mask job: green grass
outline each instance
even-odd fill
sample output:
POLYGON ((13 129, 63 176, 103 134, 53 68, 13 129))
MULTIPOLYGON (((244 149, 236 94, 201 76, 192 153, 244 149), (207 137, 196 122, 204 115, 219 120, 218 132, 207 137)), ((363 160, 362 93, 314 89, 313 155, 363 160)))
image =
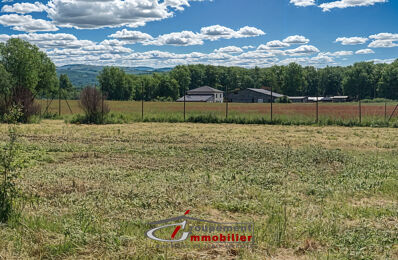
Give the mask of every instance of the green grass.
MULTIPOLYGON (((40 124, 20 125, 21 142, 26 156, 33 160, 25 168, 19 185, 24 192, 32 196, 21 208, 20 215, 0 228, 0 256, 7 258, 73 259, 80 258, 185 259, 211 258, 228 259, 262 259, 266 258, 291 259, 396 259, 398 255, 398 199, 396 191, 398 187, 398 142, 395 128, 356 128, 259 125, 168 123, 140 123, 98 126, 65 124, 59 120, 45 120, 40 124), (155 243, 145 237, 149 222, 179 215, 191 209, 192 216, 216 221, 231 222, 255 221, 257 248, 232 251, 226 249, 208 250, 189 249, 173 250, 157 249, 155 243)), ((0 125, 0 142, 5 142, 6 125, 0 125)))
MULTIPOLYGON (((271 120, 270 113, 270 104, 258 104, 254 103, 246 104, 230 103, 229 106, 228 118, 226 118, 226 104, 204 103, 186 103, 186 109, 185 122, 208 123, 263 124, 296 125, 325 125, 348 126, 385 127, 398 127, 398 119, 395 115, 391 121, 387 121, 394 109, 395 103, 388 103, 386 117, 384 104, 376 103, 367 103, 362 105, 362 117, 360 122, 358 107, 358 103, 319 103, 319 120, 316 124, 316 109, 315 104, 274 104, 273 120, 271 120)), ((105 121, 106 124, 112 124, 138 122, 168 122, 173 123, 180 122, 184 122, 183 104, 174 102, 145 102, 144 107, 144 117, 142 118, 141 102, 131 101, 106 101, 112 111, 105 121)), ((48 113, 43 114, 43 118, 48 119, 63 119, 67 122, 78 123, 83 121, 82 112, 77 101, 68 101, 71 107, 73 114, 71 114, 65 100, 61 104, 61 116, 58 115, 58 102, 55 101, 49 106, 48 113)), ((47 105, 45 101, 40 101, 44 110, 47 105)))

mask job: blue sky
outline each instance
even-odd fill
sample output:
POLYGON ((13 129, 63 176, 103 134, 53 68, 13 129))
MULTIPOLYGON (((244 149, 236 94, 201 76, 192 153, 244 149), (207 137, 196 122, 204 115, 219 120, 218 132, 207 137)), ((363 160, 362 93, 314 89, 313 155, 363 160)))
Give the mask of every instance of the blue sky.
POLYGON ((319 67, 330 65, 347 65, 360 61, 390 62, 398 57, 398 1, 394 0, 147 0, 76 0, 20 1, 4 0, 0 5, 0 41, 5 41, 11 37, 19 37, 37 45, 50 56, 57 65, 81 64, 131 66, 171 67, 180 64, 194 64, 198 63, 250 67, 258 66, 263 67, 285 64, 292 62, 319 67))

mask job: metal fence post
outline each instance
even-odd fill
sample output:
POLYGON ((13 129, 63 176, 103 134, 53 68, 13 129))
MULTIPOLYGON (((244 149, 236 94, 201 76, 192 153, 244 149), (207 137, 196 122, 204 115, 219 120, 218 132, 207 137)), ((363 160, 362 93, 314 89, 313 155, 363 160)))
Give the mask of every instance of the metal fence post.
POLYGON ((59 86, 59 91, 58 96, 59 100, 58 104, 59 102, 58 106, 59 104, 59 109, 58 113, 59 111, 59 116, 61 116, 61 89, 59 86))
POLYGON ((142 122, 144 118, 144 84, 142 81, 141 93, 142 91, 142 103, 141 101, 142 105, 141 103, 142 115, 142 122))
POLYGON ((226 86, 226 99, 225 97, 226 103, 226 118, 228 118, 228 108, 229 110, 228 103, 228 86, 226 86))
POLYGON ((384 119, 386 122, 387 118, 387 102, 385 102, 384 113, 384 119))
POLYGON ((104 98, 103 85, 101 85, 101 103, 102 101, 101 107, 102 105, 101 110, 101 120, 103 124, 104 118, 104 98))
POLYGON ((184 123, 186 120, 186 91, 185 89, 184 96, 184 123))
POLYGON ((361 104, 361 100, 359 97, 359 123, 363 122, 362 121, 362 113, 361 104))
POLYGON ((319 101, 318 96, 317 94, 316 101, 316 122, 318 125, 319 121, 319 101))
POLYGON ((271 99, 270 114, 270 119, 272 123, 273 120, 273 87, 271 83, 271 99))

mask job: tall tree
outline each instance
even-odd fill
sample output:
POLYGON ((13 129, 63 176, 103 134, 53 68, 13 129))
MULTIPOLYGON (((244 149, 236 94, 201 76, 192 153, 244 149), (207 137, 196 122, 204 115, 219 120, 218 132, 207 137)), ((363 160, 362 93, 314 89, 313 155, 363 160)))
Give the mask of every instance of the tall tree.
POLYGON ((346 72, 343 81, 343 86, 344 94, 355 97, 359 96, 361 98, 372 98, 374 95, 376 83, 374 79, 374 66, 373 62, 360 62, 346 68, 346 72))
POLYGON ((386 98, 393 99, 398 99, 398 58, 396 61, 389 65, 384 68, 380 81, 380 91, 382 96, 386 98))
POLYGON ((105 93, 108 99, 113 100, 129 100, 133 93, 133 83, 132 78, 127 75, 123 70, 117 67, 105 67, 98 76, 98 80, 101 88, 105 93))
POLYGON ((295 96, 298 95, 303 92, 305 81, 302 67, 299 64, 295 63, 290 63, 286 68, 283 75, 283 83, 282 88, 283 94, 291 96, 295 96))
POLYGON ((16 38, 13 38, 8 40, 6 44, 0 45, 0 62, 9 75, 11 84, 11 88, 6 98, 8 104, 17 104, 21 106, 24 115, 21 119, 25 121, 32 115, 39 110, 38 106, 34 104, 35 97, 41 92, 56 88, 57 80, 55 66, 45 53, 41 52, 38 47, 20 39, 16 38))
POLYGON ((179 87, 179 92, 182 96, 185 92, 189 90, 189 87, 191 83, 191 74, 189 69, 185 66, 176 66, 171 72, 171 76, 177 81, 180 88, 179 87))

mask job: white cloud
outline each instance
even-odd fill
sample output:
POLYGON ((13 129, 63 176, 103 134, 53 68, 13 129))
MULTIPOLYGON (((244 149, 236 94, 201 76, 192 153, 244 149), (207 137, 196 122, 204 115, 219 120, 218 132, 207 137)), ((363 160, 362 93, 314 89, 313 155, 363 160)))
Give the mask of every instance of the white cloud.
POLYGON ((11 37, 9 35, 1 34, 0 35, 0 42, 5 42, 11 37))
POLYGON ((265 50, 281 48, 285 48, 290 46, 290 44, 283 42, 282 42, 278 40, 273 40, 275 41, 266 42, 268 43, 264 45, 260 45, 257 49, 258 50, 265 50))
POLYGON ((389 1, 387 0, 338 0, 340 1, 336 1, 320 4, 319 7, 323 9, 324 12, 329 11, 332 9, 337 8, 345 8, 352 7, 369 6, 374 5, 377 3, 385 3, 389 1))
POLYGON ((155 45, 159 46, 168 45, 183 46, 200 45, 204 44, 204 40, 216 41, 220 39, 243 38, 259 36, 265 34, 264 32, 256 28, 252 27, 246 26, 237 31, 230 28, 218 25, 213 25, 215 26, 203 27, 200 31, 200 33, 197 33, 190 31, 175 32, 167 34, 161 35, 152 40, 147 40, 142 44, 147 45, 155 45))
POLYGON ((363 49, 356 51, 355 54, 374 54, 375 52, 371 49, 363 49))
POLYGON ((357 45, 366 43, 368 40, 368 38, 360 37, 338 37, 335 42, 341 42, 342 45, 357 45))
POLYGON ((290 0, 290 3, 296 5, 294 6, 304 7, 311 6, 315 5, 315 0, 290 0))
POLYGON ((29 32, 44 31, 56 31, 59 29, 55 26, 49 21, 41 19, 33 19, 32 16, 28 15, 8 14, 10 15, 4 15, 0 16, 0 24, 4 26, 11 26, 13 30, 29 32))
POLYGON ((349 56, 353 55, 353 51, 337 51, 332 53, 330 52, 325 53, 325 55, 338 57, 345 56, 349 56))
POLYGON ((398 41, 398 34, 388 33, 380 33, 378 34, 377 34, 369 36, 369 38, 376 40, 383 40, 398 41))
POLYGON ((51 0, 48 4, 48 15, 53 21, 57 25, 61 27, 73 27, 79 29, 92 29, 108 27, 116 27, 127 26, 133 28, 143 26, 147 23, 153 21, 157 21, 172 17, 175 10, 181 11, 194 0, 167 0, 163 1, 155 0, 51 0))
POLYGON ((309 55, 321 52, 319 50, 319 49, 314 46, 310 45, 301 45, 303 46, 299 46, 298 48, 287 50, 285 52, 286 55, 295 56, 309 55))
POLYGON ((241 48, 234 46, 228 46, 226 47, 220 48, 214 51, 216 53, 230 53, 232 54, 241 53, 243 52, 242 48, 241 48))
MULTIPOLYGON (((126 29, 124 29, 122 30, 117 32, 108 36, 108 37, 120 40, 122 40, 122 42, 119 42, 119 45, 123 43, 124 44, 130 44, 147 41, 148 40, 152 40, 153 38, 151 35, 137 31, 130 31, 126 29)), ((118 42, 113 42, 114 44, 118 42)))
POLYGON ((4 5, 1 10, 1 12, 7 12, 23 14, 35 12, 41 12, 46 11, 47 7, 43 4, 39 2, 34 2, 36 3, 16 3, 13 5, 12 6, 8 5, 4 5))
POLYGON ((181 31, 183 32, 178 32, 167 34, 162 35, 151 41, 144 42, 144 45, 155 45, 159 46, 166 45, 185 46, 196 45, 201 45, 204 43, 202 39, 199 34, 191 32, 192 31, 181 31))
POLYGON ((253 49, 257 47, 250 45, 246 45, 248 46, 243 46, 242 49, 246 50, 249 49, 253 49))
POLYGON ((239 35, 238 38, 251 37, 255 37, 263 35, 265 35, 265 33, 261 30, 254 27, 252 27, 246 26, 242 28, 236 33, 239 35))
POLYGON ((284 39, 283 41, 284 43, 293 44, 305 44, 309 43, 310 40, 304 37, 305 36, 297 35, 293 35, 295 36, 290 36, 284 39))
POLYGON ((382 64, 380 63, 390 64, 397 60, 397 58, 394 58, 390 59, 374 59, 370 61, 372 61, 376 64, 382 64))
POLYGON ((376 40, 372 42, 367 46, 370 48, 388 48, 397 47, 398 45, 398 43, 396 43, 391 40, 376 40))

